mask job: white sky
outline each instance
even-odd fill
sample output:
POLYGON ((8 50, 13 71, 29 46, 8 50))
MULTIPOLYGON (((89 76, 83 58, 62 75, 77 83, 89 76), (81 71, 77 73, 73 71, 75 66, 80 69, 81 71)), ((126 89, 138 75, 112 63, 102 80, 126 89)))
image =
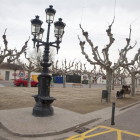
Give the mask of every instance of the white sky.
MULTIPOLYGON (((56 11, 54 22, 58 20, 58 18, 62 18, 64 23, 66 23, 65 32, 62 43, 60 45, 59 53, 55 55, 55 59, 61 61, 66 58, 68 61, 72 60, 76 58, 76 62, 77 61, 81 60, 84 64, 86 61, 83 55, 82 56, 77 35, 80 35, 81 40, 85 40, 79 27, 79 24, 81 24, 85 31, 89 31, 90 38, 93 42, 94 46, 98 46, 99 50, 102 56, 101 51, 104 47, 109 42, 108 38, 106 34, 106 30, 108 26, 112 21, 114 16, 114 6, 115 8, 115 21, 112 27, 112 32, 114 36, 115 40, 114 44, 111 47, 109 56, 111 61, 115 63, 118 58, 118 50, 124 48, 126 44, 125 38, 129 36, 129 30, 130 24, 132 24, 132 28, 131 45, 133 46, 136 39, 137 39, 137 46, 132 50, 128 54, 128 60, 132 60, 140 45, 140 28, 140 0, 116 0, 116 8, 115 5, 115 0, 50 0, 0 0, 0 34, 1 36, 0 41, 0 45, 4 46, 2 36, 7 27, 7 32, 6 32, 8 43, 8 47, 12 49, 16 47, 19 51, 24 44, 24 42, 28 39, 29 35, 31 38, 28 44, 29 50, 33 50, 33 44, 32 40, 33 36, 31 34, 31 24, 30 20, 35 18, 35 15, 39 15, 41 20, 43 21, 43 26, 42 26, 45 30, 43 40, 44 41, 46 40, 47 30, 47 25, 46 20, 45 9, 49 7, 49 5, 53 5, 53 7, 56 11)), ((50 42, 52 42, 55 40, 54 35, 54 28, 53 24, 51 25, 50 42)), ((86 42, 86 51, 92 58, 90 46, 86 42)))

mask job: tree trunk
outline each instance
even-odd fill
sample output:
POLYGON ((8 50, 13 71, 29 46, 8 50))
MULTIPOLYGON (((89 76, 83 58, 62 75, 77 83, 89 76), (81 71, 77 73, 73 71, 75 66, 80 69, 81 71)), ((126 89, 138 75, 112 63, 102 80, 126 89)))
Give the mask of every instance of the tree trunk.
POLYGON ((131 73, 131 79, 132 85, 131 92, 131 96, 135 96, 135 73, 131 73))
POLYGON ((114 90, 114 74, 113 72, 112 81, 112 90, 114 90))
POLYGON ((31 83, 30 79, 31 73, 32 72, 28 71, 28 87, 31 87, 31 83))
POLYGON ((94 82, 94 84, 97 84, 97 79, 95 79, 94 82))
POLYGON ((89 74, 89 88, 91 88, 91 76, 89 74))
POLYGON ((66 88, 66 75, 63 75, 63 88, 66 88))
POLYGON ((121 86, 122 85, 126 84, 125 83, 125 78, 122 78, 121 86))
POLYGON ((121 85, 123 85, 123 78, 121 76, 121 85))
POLYGON ((134 87, 137 87, 137 77, 136 80, 136 86, 134 87))
POLYGON ((108 92, 108 102, 111 102, 111 88, 112 74, 112 69, 108 68, 106 70, 106 89, 108 92))

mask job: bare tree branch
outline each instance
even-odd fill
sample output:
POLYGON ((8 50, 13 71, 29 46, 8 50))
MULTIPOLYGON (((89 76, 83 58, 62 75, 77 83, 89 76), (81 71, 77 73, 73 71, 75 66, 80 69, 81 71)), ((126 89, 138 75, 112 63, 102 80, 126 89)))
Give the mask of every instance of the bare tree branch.
POLYGON ((134 58, 131 62, 128 62, 126 56, 128 52, 136 46, 137 42, 135 42, 134 47, 130 46, 131 34, 131 25, 130 27, 129 34, 129 38, 126 38, 126 46, 122 49, 121 50, 119 54, 120 56, 116 64, 115 62, 113 66, 112 67, 112 63, 109 59, 109 50, 112 45, 113 44, 115 40, 111 31, 113 23, 114 23, 115 17, 114 15, 114 18, 112 22, 109 26, 107 30, 106 31, 109 38, 109 42, 102 50, 103 58, 105 59, 101 59, 100 55, 98 51, 98 47, 94 47, 93 43, 89 38, 88 32, 85 32, 81 25, 80 26, 81 31, 82 29, 82 33, 85 38, 87 42, 90 46, 92 51, 93 59, 93 60, 90 59, 88 55, 85 51, 85 41, 81 41, 78 35, 79 42, 80 40, 80 45, 82 53, 85 57, 88 62, 92 65, 98 65, 105 70, 106 70, 107 84, 106 88, 109 94, 108 99, 110 102, 111 92, 111 83, 113 71, 114 71, 120 67, 124 67, 132 65, 134 65, 136 61, 137 61, 140 54, 140 49, 139 49, 134 58))
POLYGON ((25 44, 21 49, 19 52, 15 49, 11 50, 12 49, 8 49, 8 42, 6 38, 6 33, 7 29, 6 28, 3 36, 2 36, 4 43, 5 49, 4 47, 3 51, 1 47, 0 60, 0 65, 3 63, 6 58, 7 58, 7 62, 9 63, 14 61, 19 58, 22 53, 26 51, 28 46, 27 45, 30 38, 29 36, 29 38, 25 43, 25 44))

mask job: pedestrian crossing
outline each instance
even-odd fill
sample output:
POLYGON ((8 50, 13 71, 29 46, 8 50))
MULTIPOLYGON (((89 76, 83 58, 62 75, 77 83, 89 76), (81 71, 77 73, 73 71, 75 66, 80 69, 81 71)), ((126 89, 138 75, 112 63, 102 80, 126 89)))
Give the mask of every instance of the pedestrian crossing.
POLYGON ((0 84, 0 87, 6 87, 4 85, 0 84))

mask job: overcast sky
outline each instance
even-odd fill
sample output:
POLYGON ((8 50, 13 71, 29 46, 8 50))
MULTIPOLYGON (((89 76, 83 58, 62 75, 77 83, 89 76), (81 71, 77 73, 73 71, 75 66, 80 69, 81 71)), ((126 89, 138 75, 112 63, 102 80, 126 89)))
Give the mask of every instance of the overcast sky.
MULTIPOLYGON (((117 58, 118 60, 118 50, 124 48, 126 44, 125 38, 129 36, 129 28, 131 23, 132 27, 131 45, 133 46, 136 39, 137 41, 137 45, 134 50, 128 53, 128 60, 133 59, 134 55, 137 51, 140 46, 140 7, 139 9, 140 4, 140 0, 116 0, 116 5, 114 0, 0 0, 0 34, 1 36, 0 41, 0 45, 4 46, 2 36, 6 28, 8 28, 6 33, 8 42, 8 48, 12 49, 16 47, 19 51, 23 45, 30 35, 31 38, 28 44, 29 50, 33 50, 33 43, 31 39, 34 37, 31 34, 31 24, 30 20, 35 18, 35 15, 40 15, 40 20, 44 21, 42 26, 45 30, 43 40, 46 41, 47 29, 47 25, 46 20, 45 9, 49 7, 49 5, 53 5, 53 7, 56 11, 54 21, 58 21, 58 18, 62 18, 64 23, 66 23, 65 32, 62 43, 60 45, 59 53, 55 55, 55 59, 61 61, 66 58, 68 61, 72 60, 76 58, 76 62, 80 60, 85 63, 86 61, 84 57, 81 53, 81 50, 79 45, 79 41, 77 35, 79 35, 81 40, 85 40, 79 27, 80 23, 86 32, 88 30, 90 38, 93 42, 94 46, 98 46, 98 47, 102 56, 101 51, 104 47, 109 42, 108 38, 106 34, 106 30, 108 26, 112 21, 115 13, 115 21, 112 27, 112 32, 115 39, 114 43, 111 47, 109 53, 109 57, 114 63, 117 58)), ((54 35, 54 24, 51 25, 50 42, 52 42, 55 40, 54 35)), ((86 42, 86 51, 92 58, 90 46, 86 42)))

